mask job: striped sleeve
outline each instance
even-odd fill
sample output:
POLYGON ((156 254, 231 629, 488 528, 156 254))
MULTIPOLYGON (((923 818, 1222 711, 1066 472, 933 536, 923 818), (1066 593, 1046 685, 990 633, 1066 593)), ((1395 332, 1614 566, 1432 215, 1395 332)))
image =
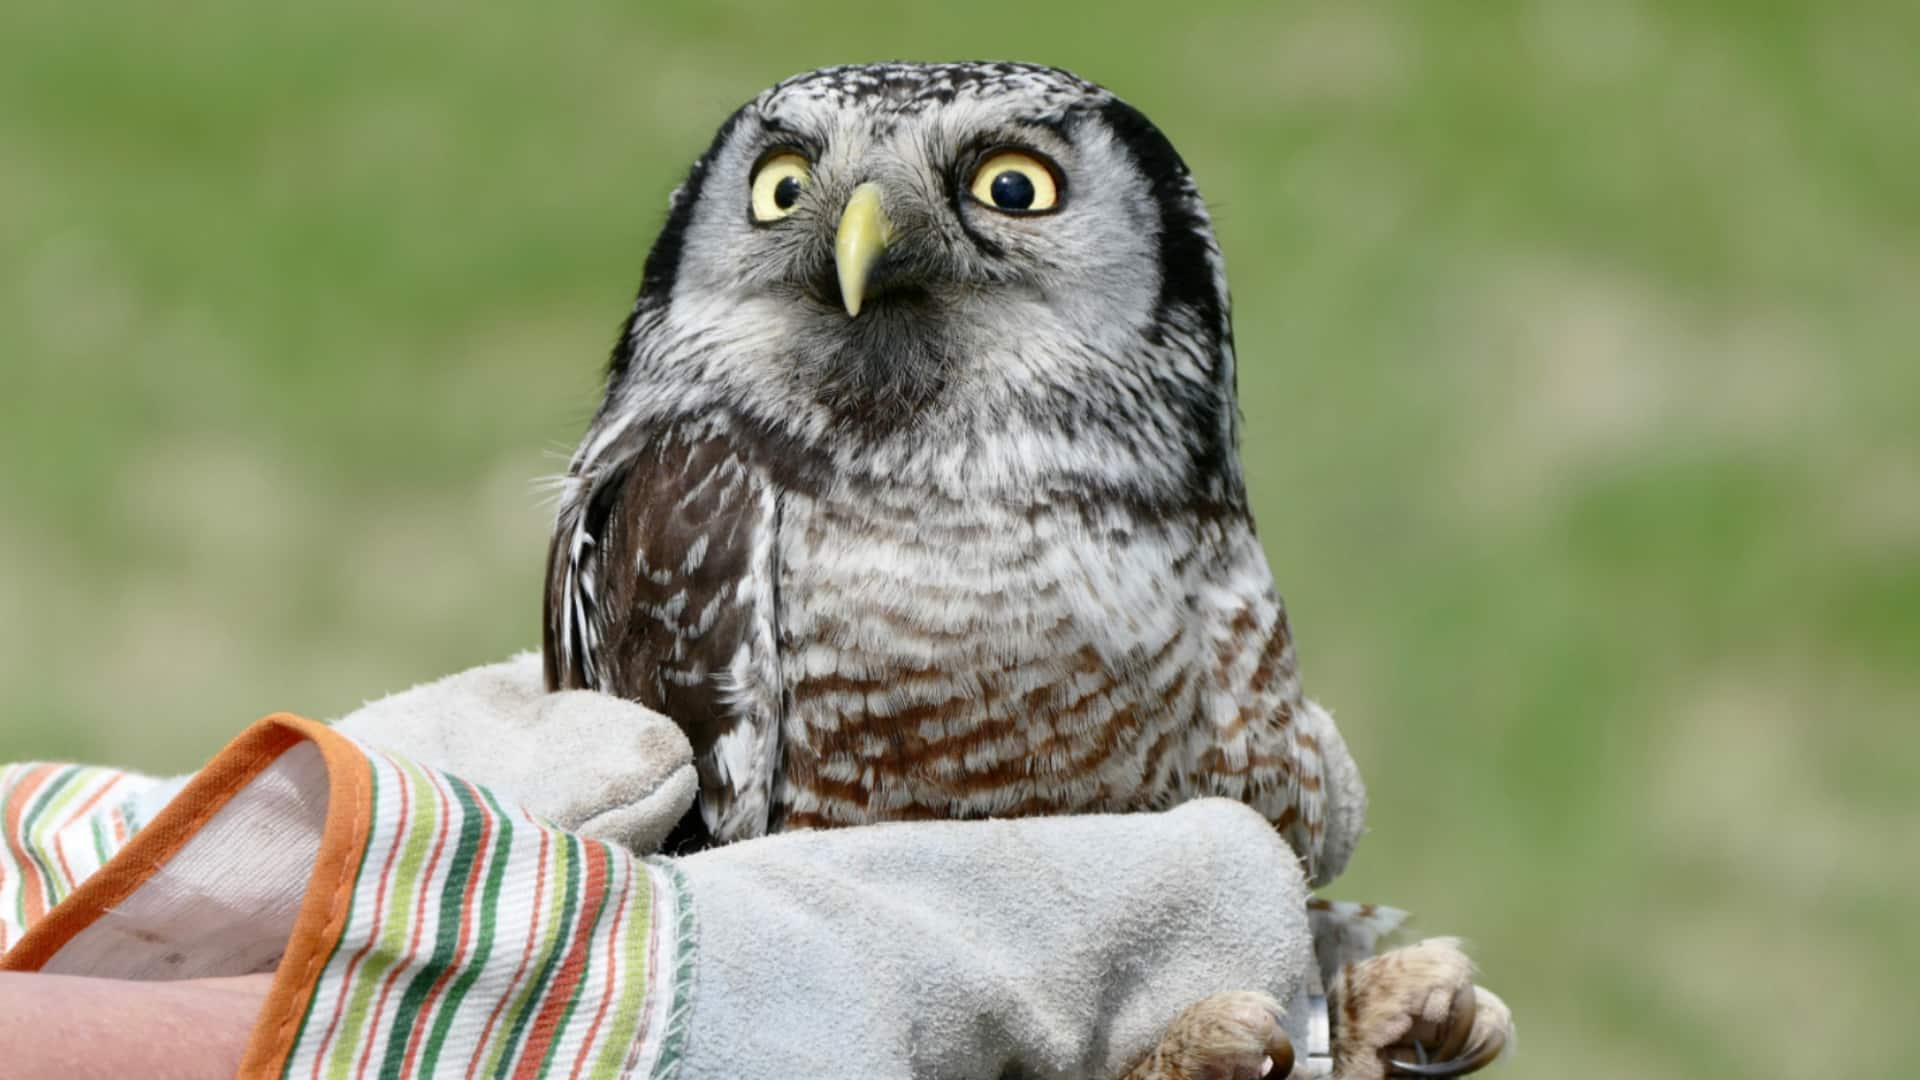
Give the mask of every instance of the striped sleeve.
POLYGON ((134 797, 160 783, 147 777, 111 769, 47 763, 0 766, 0 954, 23 935, 27 926, 39 920, 117 852, 137 827, 134 797))
MULTIPOLYGON (((693 967, 690 907, 677 869, 559 829, 473 783, 361 745, 321 724, 274 716, 247 730, 113 855, 48 885, 35 847, 19 846, 36 869, 37 900, 0 960, 0 968, 130 978, 181 978, 277 971, 254 1031, 241 1074, 334 1080, 363 1076, 664 1077, 677 1071, 693 967)), ((82 783, 34 765, 12 777, 30 811, 41 800, 73 808, 107 780, 65 797, 55 787, 82 783)), ((59 823, 85 811, 37 810, 59 823)), ((9 800, 8 840, 18 834, 9 800)))

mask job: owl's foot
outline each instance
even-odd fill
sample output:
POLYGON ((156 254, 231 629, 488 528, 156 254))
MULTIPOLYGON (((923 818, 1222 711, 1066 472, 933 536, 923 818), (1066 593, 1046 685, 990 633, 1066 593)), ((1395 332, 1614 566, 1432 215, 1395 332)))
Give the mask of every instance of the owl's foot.
POLYGON ((1515 1040, 1511 1011, 1495 994, 1473 984, 1473 966, 1455 938, 1434 938, 1347 965, 1340 970, 1329 992, 1329 1007, 1334 1030, 1335 1076, 1340 1080, 1382 1080, 1390 1076, 1450 1077, 1474 1072, 1493 1062, 1515 1040))
POLYGON ((1282 1080, 1293 1070, 1293 1047, 1279 1023, 1280 1007, 1270 996, 1251 992, 1222 992, 1203 999, 1179 1014, 1150 1055, 1127 1074, 1124 1080, 1259 1080, 1266 1077, 1282 1080))

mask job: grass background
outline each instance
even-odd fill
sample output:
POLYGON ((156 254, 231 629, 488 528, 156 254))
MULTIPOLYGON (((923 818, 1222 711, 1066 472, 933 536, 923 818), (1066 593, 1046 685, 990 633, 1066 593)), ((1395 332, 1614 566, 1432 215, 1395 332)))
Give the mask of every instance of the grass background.
POLYGON ((1430 930, 1465 934, 1522 1022, 1523 1049, 1504 1076, 1894 1076, 1920 1055, 1912 1019, 1920 897, 1920 147, 1920 8, 1902 0, 1841 5, 1569 0, 1514 3, 1109 4, 1083 10, 985 0, 948 6, 409 2, 86 4, 17 0, 0 7, 0 758, 60 755, 185 770, 256 715, 282 708, 332 716, 368 697, 534 644, 546 514, 535 488, 579 434, 668 190, 728 110, 777 76, 828 62, 991 55, 1056 62, 1113 86, 1171 133, 1214 203, 1238 303, 1248 469, 1267 545, 1300 632, 1309 688, 1336 708, 1374 789, 1373 832, 1337 894, 1414 907, 1430 930))

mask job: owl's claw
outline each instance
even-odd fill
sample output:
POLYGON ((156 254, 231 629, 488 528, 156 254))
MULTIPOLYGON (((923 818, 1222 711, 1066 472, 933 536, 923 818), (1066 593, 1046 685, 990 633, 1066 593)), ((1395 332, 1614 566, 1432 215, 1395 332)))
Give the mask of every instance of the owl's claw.
MULTIPOLYGON (((1445 1035, 1431 1053, 1432 1057, 1440 1061, 1450 1061, 1457 1058, 1473 1033, 1477 1010, 1477 995, 1471 982, 1463 982, 1456 989, 1450 1002, 1447 1022, 1441 1027, 1445 1035)), ((1426 1063, 1428 1056, 1423 1040, 1416 1036, 1415 1044, 1422 1063, 1426 1063)), ((1425 1025, 1416 1025, 1417 1032, 1425 1025)))
MULTIPOLYGON (((1504 1034, 1497 1033, 1456 1056, 1444 1060, 1411 1062, 1390 1060, 1390 1074, 1430 1077, 1450 1077, 1472 1073, 1492 1063, 1505 1048, 1506 1040, 1504 1034)), ((1416 1044, 1416 1052, 1425 1057, 1424 1050, 1416 1044)))

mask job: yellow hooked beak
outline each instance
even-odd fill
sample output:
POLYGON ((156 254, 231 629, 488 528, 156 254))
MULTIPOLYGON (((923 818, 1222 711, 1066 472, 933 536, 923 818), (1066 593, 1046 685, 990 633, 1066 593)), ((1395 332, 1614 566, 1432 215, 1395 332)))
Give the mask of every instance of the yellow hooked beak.
POLYGON ((879 186, 867 181, 857 186, 852 193, 840 218, 835 241, 835 256, 839 284, 844 304, 850 318, 858 315, 872 268, 894 237, 894 229, 881 204, 879 186))

